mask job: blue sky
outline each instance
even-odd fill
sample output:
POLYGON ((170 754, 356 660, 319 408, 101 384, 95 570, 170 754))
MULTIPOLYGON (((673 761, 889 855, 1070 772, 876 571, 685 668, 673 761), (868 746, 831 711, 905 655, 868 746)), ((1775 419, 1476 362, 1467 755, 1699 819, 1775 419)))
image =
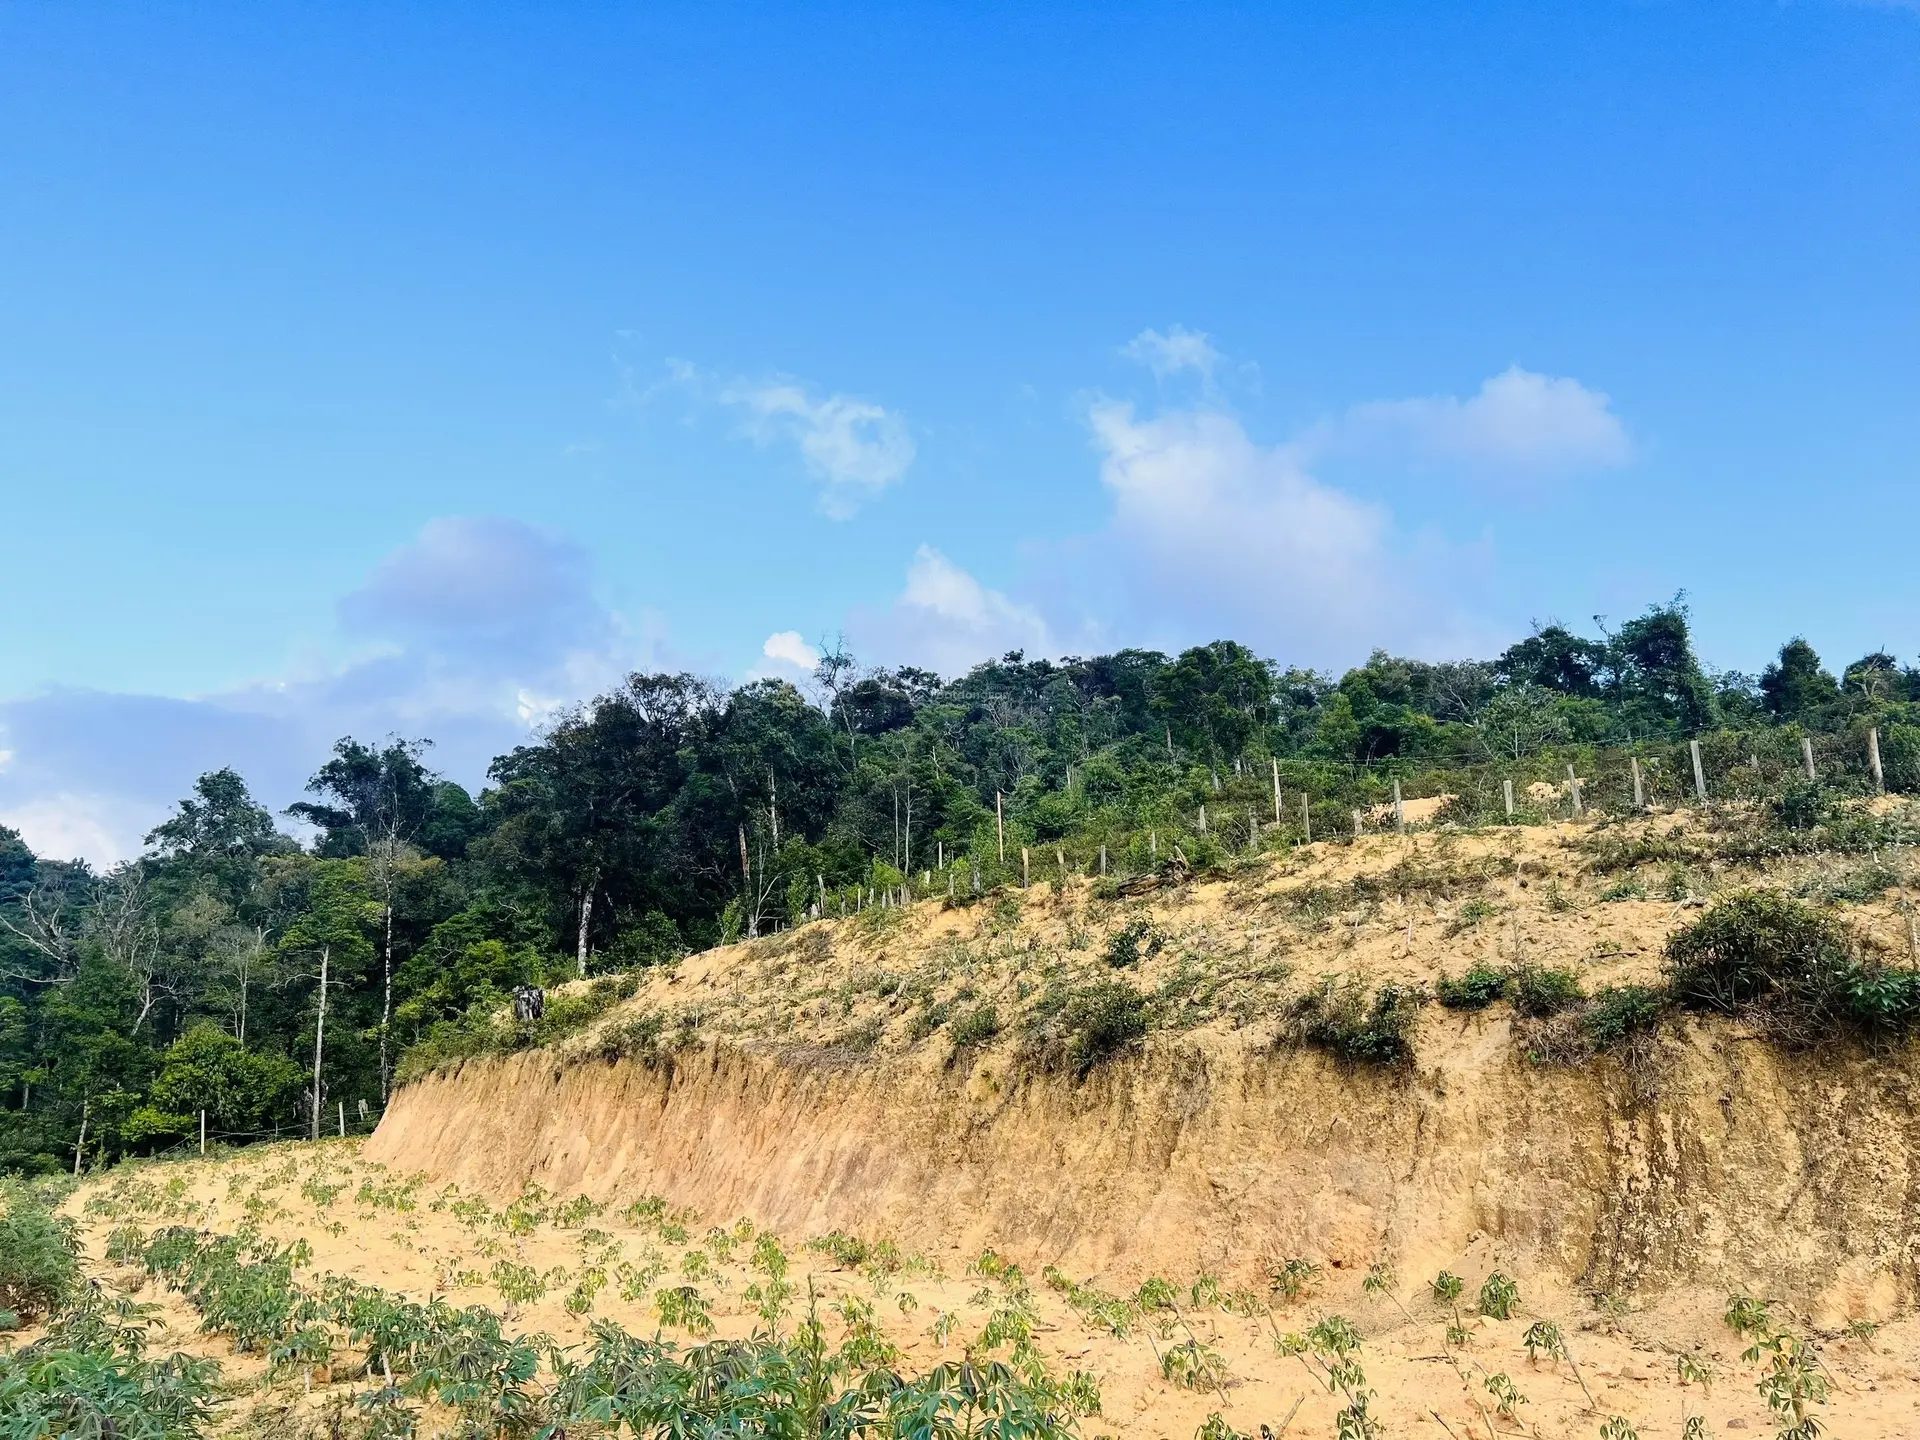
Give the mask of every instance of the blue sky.
POLYGON ((1240 636, 1282 661, 1340 668, 1377 644, 1425 655, 1489 654, 1542 618, 1624 617, 1685 587, 1709 661, 1754 670, 1794 632, 1837 662, 1879 645, 1913 659, 1920 420, 1920 10, 1813 0, 1797 4, 1163 6, 0 5, 0 818, 51 852, 123 856, 201 769, 231 760, 283 805, 337 734, 430 733, 449 772, 478 784, 488 756, 633 666, 776 674, 836 632, 864 659, 954 668, 1009 647, 1054 653, 1240 636))

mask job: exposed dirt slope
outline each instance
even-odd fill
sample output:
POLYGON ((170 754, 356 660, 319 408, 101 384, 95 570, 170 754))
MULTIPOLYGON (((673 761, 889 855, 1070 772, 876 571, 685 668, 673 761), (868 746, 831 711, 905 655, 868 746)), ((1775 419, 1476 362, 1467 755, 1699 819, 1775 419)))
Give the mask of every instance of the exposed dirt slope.
POLYGON ((391 1165, 503 1196, 530 1181, 560 1193, 661 1193, 673 1201, 807 1236, 833 1228, 1000 1249, 1027 1262, 1136 1279, 1143 1273, 1212 1271, 1243 1282, 1277 1258, 1300 1254, 1352 1272, 1384 1260, 1404 1275, 1431 1275, 1479 1246, 1535 1283, 1618 1295, 1684 1282, 1791 1297, 1825 1327, 1884 1316, 1914 1300, 1920 1134, 1909 1061, 1798 1062, 1725 1026, 1695 1028, 1639 1067, 1608 1058, 1577 1069, 1537 1069, 1516 1054, 1505 1019, 1432 1018, 1413 1074, 1343 1068, 1315 1053, 1204 1038, 1165 1039, 1076 1083, 1064 1076, 997 1084, 988 1061, 972 1074, 908 1060, 838 1065, 703 1046, 660 1060, 558 1064, 542 1053, 483 1061, 403 1091, 367 1152, 391 1165))
POLYGON ((1658 1043, 1564 1067, 1530 1063, 1505 1005, 1477 1014, 1425 1007, 1411 1068, 1352 1067, 1278 1038, 1290 998, 1332 971, 1417 983, 1477 961, 1568 965, 1588 987, 1653 978, 1664 936, 1714 889, 1755 882, 1852 895, 1851 919, 1868 943, 1891 949, 1907 939, 1883 865, 1862 890, 1860 862, 1722 863, 1696 823, 1674 817, 1629 826, 1559 827, 1323 845, 1220 881, 1103 902, 1084 881, 956 908, 930 902, 696 956, 650 983, 621 1016, 558 1050, 471 1061, 404 1089, 368 1148, 370 1158, 503 1195, 527 1183, 607 1195, 646 1191, 804 1235, 835 1227, 1002 1248, 1025 1262, 1116 1274, 1205 1269, 1246 1278, 1274 1256, 1308 1255, 1349 1270, 1388 1260, 1403 1274, 1428 1274, 1482 1244, 1541 1283, 1618 1295, 1683 1283, 1756 1288, 1798 1300, 1824 1324, 1882 1316, 1913 1301, 1920 1142, 1913 1055, 1793 1058, 1726 1022, 1669 1029, 1658 1043), (1163 1029, 1084 1077, 1035 1065, 1023 1025, 1050 991, 1119 972, 1155 998, 1163 1029), (984 1045, 956 1044, 939 1025, 978 1005, 998 1006, 999 1037, 984 1045), (1160 948, 1121 972, 1109 965, 1111 936, 1134 922, 1150 924, 1160 948), (621 1059, 606 1033, 650 1015, 647 1044, 621 1059), (1621 853, 1662 856, 1634 868, 1621 853))

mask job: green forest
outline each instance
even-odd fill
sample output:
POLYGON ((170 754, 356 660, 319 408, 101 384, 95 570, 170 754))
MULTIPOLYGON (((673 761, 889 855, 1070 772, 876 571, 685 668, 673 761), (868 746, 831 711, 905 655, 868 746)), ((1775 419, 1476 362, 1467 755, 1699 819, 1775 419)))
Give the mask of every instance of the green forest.
POLYGON ((1692 740, 1715 801, 1920 789, 1920 673, 1879 652, 1835 670, 1797 638, 1758 676, 1710 670, 1697 657, 1679 599, 1591 637, 1548 624, 1492 660, 1432 664, 1379 653, 1339 678, 1272 662, 1229 640, 1169 655, 1140 650, 1048 662, 1013 653, 950 680, 919 669, 865 669, 841 648, 822 660, 808 693, 771 679, 728 689, 686 674, 637 674, 494 762, 478 796, 437 774, 426 738, 342 739, 317 765, 304 799, 276 818, 231 768, 202 775, 133 861, 107 872, 32 851, 0 828, 0 1169, 50 1173, 165 1149, 199 1136, 238 1139, 364 1127, 380 1110, 410 1050, 470 1013, 498 1010, 516 986, 633 971, 709 945, 913 895, 969 896, 1060 874, 1127 876, 1158 866, 1203 871, 1236 854, 1350 837, 1393 796, 1452 796, 1442 817, 1464 824, 1542 821, 1565 814, 1548 788, 1577 772, 1589 807, 1618 812, 1632 804, 1627 761, 1635 760, 1649 805, 1696 800, 1692 740), (1503 781, 1521 797, 1509 816, 1503 781))

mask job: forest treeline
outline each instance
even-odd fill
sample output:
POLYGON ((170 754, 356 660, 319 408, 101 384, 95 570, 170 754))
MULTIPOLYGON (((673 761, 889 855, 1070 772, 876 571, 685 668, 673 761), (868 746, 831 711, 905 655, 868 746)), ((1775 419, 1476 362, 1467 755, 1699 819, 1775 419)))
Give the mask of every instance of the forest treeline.
POLYGON ((1519 779, 1525 820, 1571 764, 1604 799, 1633 755, 1656 802, 1693 794, 1687 741, 1700 738, 1719 790, 1803 785, 1808 740, 1817 742, 1819 787, 1920 789, 1920 672, 1875 652, 1835 673, 1796 638, 1759 677, 1707 670, 1694 653, 1685 609, 1675 601, 1592 638, 1549 624, 1492 660, 1431 664, 1378 653, 1340 678, 1278 665, 1226 640, 1171 656, 1140 650, 1048 662, 1012 653, 951 680, 914 668, 863 670, 842 650, 821 661, 809 694, 776 679, 727 688, 684 674, 636 675, 494 762, 478 797, 434 772, 424 739, 341 740, 287 816, 308 839, 296 843, 230 768, 203 775, 134 861, 107 871, 31 852, 17 834, 0 828, 0 1168, 46 1171, 196 1139, 202 1115, 216 1138, 331 1130, 381 1106, 404 1050, 522 985, 645 967, 714 943, 909 893, 971 894, 1025 878, 1217 864, 1230 853, 1352 835, 1352 817, 1390 795, 1451 795, 1455 819, 1505 819, 1500 782, 1519 779), (1868 772, 1867 732, 1877 741, 1882 775, 1868 772))

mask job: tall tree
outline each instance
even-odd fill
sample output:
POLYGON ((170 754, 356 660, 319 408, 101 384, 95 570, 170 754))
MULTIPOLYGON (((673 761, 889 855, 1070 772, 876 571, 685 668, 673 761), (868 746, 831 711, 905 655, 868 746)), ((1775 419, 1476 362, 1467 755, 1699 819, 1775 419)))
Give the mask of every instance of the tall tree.
POLYGON ((1840 688, 1833 676, 1825 671, 1815 650, 1804 638, 1796 637, 1781 647, 1776 661, 1768 666, 1760 677, 1759 688, 1767 711, 1778 721, 1815 722, 1840 700, 1840 688))
POLYGON ((378 1034, 380 1091, 383 1102, 390 1092, 392 1069, 390 1034, 393 1005, 394 947, 394 900, 399 871, 411 852, 416 838, 433 820, 446 786, 422 761, 430 742, 391 737, 378 749, 347 737, 336 743, 333 757, 308 781, 307 790, 322 797, 323 803, 296 802, 287 812, 322 829, 321 854, 366 856, 368 874, 382 902, 382 1000, 378 1034))
POLYGON ((336 990, 351 986, 364 970, 375 952, 367 933, 378 926, 381 912, 380 901, 369 895, 363 861, 322 861, 314 865, 307 879, 304 909, 286 930, 279 947, 295 977, 313 982, 314 1024, 310 1096, 310 1137, 318 1139, 325 1101, 325 1061, 330 1000, 336 990))

